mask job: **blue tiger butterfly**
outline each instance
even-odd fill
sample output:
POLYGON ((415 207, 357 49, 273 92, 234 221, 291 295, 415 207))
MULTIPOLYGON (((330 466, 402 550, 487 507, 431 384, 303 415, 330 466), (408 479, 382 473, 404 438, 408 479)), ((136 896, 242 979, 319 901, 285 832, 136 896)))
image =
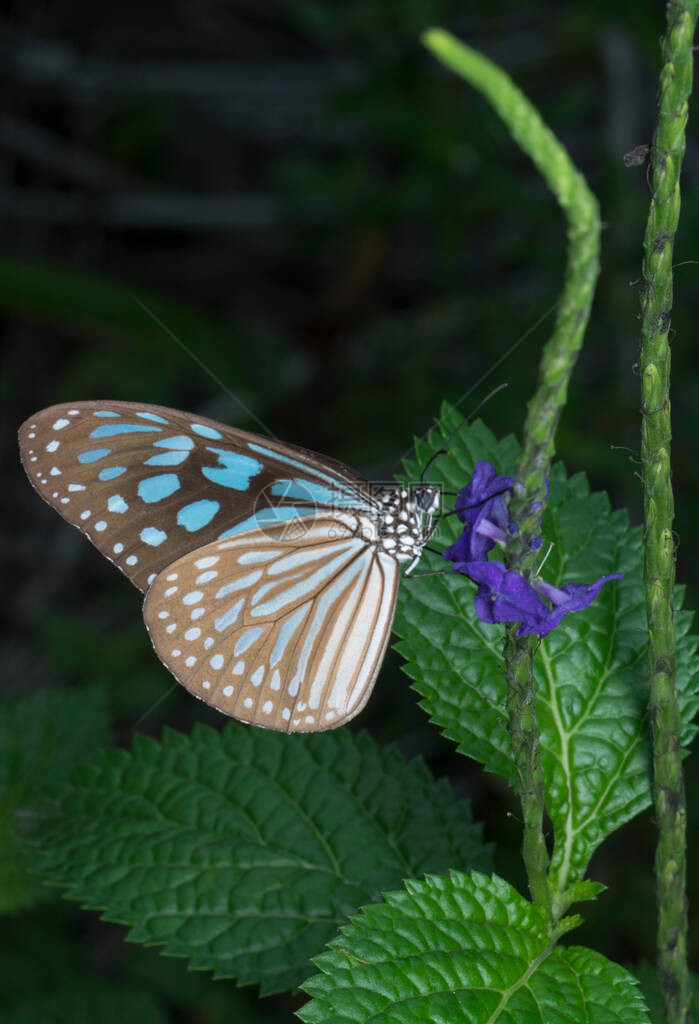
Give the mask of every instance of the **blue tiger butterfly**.
POLYGON ((52 406, 27 420, 18 432, 22 462, 32 484, 43 498, 76 527, 146 595, 142 614, 157 656, 188 691, 220 711, 243 722, 287 732, 313 732, 339 727, 359 713, 369 698, 389 640, 402 564, 412 571, 433 531, 432 519, 441 506, 439 488, 424 484, 409 488, 375 486, 339 462, 310 451, 168 408, 127 402, 92 401, 52 406))

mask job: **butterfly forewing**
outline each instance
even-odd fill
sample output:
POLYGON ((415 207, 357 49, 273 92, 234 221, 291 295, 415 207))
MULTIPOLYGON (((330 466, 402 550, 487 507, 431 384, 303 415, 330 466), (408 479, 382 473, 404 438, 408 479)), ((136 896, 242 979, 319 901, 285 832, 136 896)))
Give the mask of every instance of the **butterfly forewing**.
POLYGON ((397 560, 366 541, 376 536, 376 521, 354 513, 318 514, 294 533, 284 523, 207 545, 178 559, 157 577, 147 593, 143 614, 155 648, 163 663, 189 691, 221 711, 244 722, 290 732, 315 731, 337 727, 357 714, 368 699, 386 649, 395 606, 399 574, 397 560))
POLYGON ((28 419, 20 429, 20 446, 23 463, 31 482, 44 499, 81 531, 144 592, 159 572, 190 551, 223 537, 277 522, 293 522, 324 505, 370 511, 374 504, 365 480, 341 464, 298 447, 264 439, 208 419, 157 406, 126 402, 92 401, 53 406, 28 419))

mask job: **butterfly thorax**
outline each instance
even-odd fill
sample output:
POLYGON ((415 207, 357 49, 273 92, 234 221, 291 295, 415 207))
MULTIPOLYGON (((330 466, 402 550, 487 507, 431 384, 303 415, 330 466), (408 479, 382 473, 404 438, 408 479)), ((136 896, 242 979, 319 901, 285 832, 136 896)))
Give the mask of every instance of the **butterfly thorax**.
POLYGON ((416 562, 433 531, 432 524, 432 516, 439 510, 440 504, 439 488, 429 485, 421 485, 413 488, 401 488, 389 487, 377 488, 376 497, 381 505, 381 512, 377 543, 387 553, 391 555, 399 562, 416 562))

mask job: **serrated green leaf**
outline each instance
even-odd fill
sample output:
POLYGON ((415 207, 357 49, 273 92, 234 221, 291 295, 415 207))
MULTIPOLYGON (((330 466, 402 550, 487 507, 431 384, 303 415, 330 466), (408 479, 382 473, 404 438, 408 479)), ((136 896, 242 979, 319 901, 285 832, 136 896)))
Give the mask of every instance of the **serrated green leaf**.
POLYGON ((99 762, 75 772, 41 838, 45 872, 72 897, 104 911, 106 920, 132 925, 131 940, 164 946, 167 954, 189 957, 192 968, 213 970, 217 978, 237 977, 242 984, 258 981, 264 994, 295 987, 308 974, 309 962, 356 908, 404 878, 453 866, 479 866, 490 859, 466 802, 455 800, 447 783, 434 781, 421 761, 406 762, 394 749, 380 751, 369 738, 344 731, 308 736, 288 736, 231 723, 220 733, 198 725, 190 738, 168 730, 161 743, 137 735, 131 751, 107 751, 99 762))
POLYGON ((314 962, 321 972, 301 986, 313 999, 297 1013, 306 1024, 359 1024, 366 1021, 453 1024, 579 1024, 582 1020, 602 1024, 648 1024, 649 1018, 635 980, 628 972, 592 951, 579 947, 558 947, 550 942, 544 914, 499 877, 452 872, 449 877, 433 877, 406 883, 404 891, 386 894, 383 903, 364 908, 314 962))
POLYGON ((104 692, 95 686, 72 690, 65 689, 43 692, 3 702, 0 717, 0 913, 14 913, 51 894, 41 880, 30 871, 31 857, 17 830, 33 805, 57 783, 65 779, 76 762, 92 756, 111 739, 104 692))
POLYGON ((596 900, 598 896, 608 888, 602 883, 587 879, 575 882, 564 894, 564 904, 569 905, 579 902, 596 900))
MULTIPOLYGON (((549 503, 543 523, 543 537, 554 544, 542 575, 556 586, 570 581, 591 582, 605 574, 622 571, 626 579, 606 585, 588 609, 568 616, 538 647, 535 662, 542 763, 546 781, 546 805, 554 827, 553 870, 559 892, 581 879, 592 854, 605 837, 651 803, 650 759, 646 717, 646 641, 640 529, 630 529, 624 512, 611 512, 605 495, 591 494, 582 473, 568 479, 559 464, 551 472, 549 503)), ((513 778, 505 703, 506 686, 501 654, 505 627, 482 624, 476 617, 472 599, 476 587, 460 573, 406 581, 401 589, 394 629, 403 639, 396 647, 408 661, 405 670, 412 678, 430 717, 463 753, 482 762, 489 771, 513 778)), ((511 439, 498 443, 482 424, 477 423, 458 434, 449 445, 450 455, 438 458, 429 476, 454 492, 466 484, 478 459, 488 459, 503 473, 512 472, 516 451, 511 439)), ((677 682, 684 725, 683 742, 687 745, 698 730, 693 721, 698 705, 696 664, 692 660, 698 641, 688 635, 691 615, 677 613, 677 682)), ((444 437, 459 425, 459 418, 446 409, 441 428, 417 446, 418 463, 405 466, 410 479, 444 443, 444 437)), ((460 525, 451 517, 441 523, 439 542, 446 544, 455 539, 460 525)), ((431 554, 427 567, 439 568, 440 558, 431 554)), ((676 588, 676 609, 681 605, 682 588, 676 588)))

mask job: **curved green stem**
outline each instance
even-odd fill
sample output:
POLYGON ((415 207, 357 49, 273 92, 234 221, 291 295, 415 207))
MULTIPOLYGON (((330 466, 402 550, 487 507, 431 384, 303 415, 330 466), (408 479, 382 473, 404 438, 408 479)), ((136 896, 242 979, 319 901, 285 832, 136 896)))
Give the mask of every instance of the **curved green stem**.
MULTIPOLYGON (((567 393, 567 388, 582 342, 598 273, 600 225, 598 203, 564 148, 543 121, 536 110, 505 73, 487 59, 440 29, 433 29, 424 34, 425 45, 447 66, 465 78, 489 100, 523 150, 529 155, 551 189, 564 212, 568 226, 568 252, 563 289, 552 336, 544 347, 536 391, 529 402, 508 516, 520 527, 507 546, 507 566, 527 576, 535 555, 529 543, 537 533, 546 497, 546 480, 554 451, 554 435, 567 393)), ((533 901, 545 907, 554 920, 561 914, 561 895, 550 890, 548 878, 549 859, 543 835, 544 781, 539 756, 532 638, 516 637, 514 628, 508 628, 505 650, 508 684, 508 721, 524 818, 523 852, 533 901)))
POLYGON ((692 86, 692 43, 699 4, 672 2, 667 7, 668 27, 662 44, 664 63, 661 71, 658 122, 652 145, 650 179, 652 197, 644 241, 641 356, 642 440, 646 605, 649 641, 650 706, 653 752, 655 812, 658 834, 655 864, 658 911, 658 964, 667 1018, 671 1024, 688 1021, 690 993, 687 957, 686 838, 686 810, 681 761, 681 719, 675 680, 674 578, 673 495, 671 479, 670 352, 668 340, 673 294, 672 257, 680 209, 679 177, 684 153, 688 102, 692 86))

